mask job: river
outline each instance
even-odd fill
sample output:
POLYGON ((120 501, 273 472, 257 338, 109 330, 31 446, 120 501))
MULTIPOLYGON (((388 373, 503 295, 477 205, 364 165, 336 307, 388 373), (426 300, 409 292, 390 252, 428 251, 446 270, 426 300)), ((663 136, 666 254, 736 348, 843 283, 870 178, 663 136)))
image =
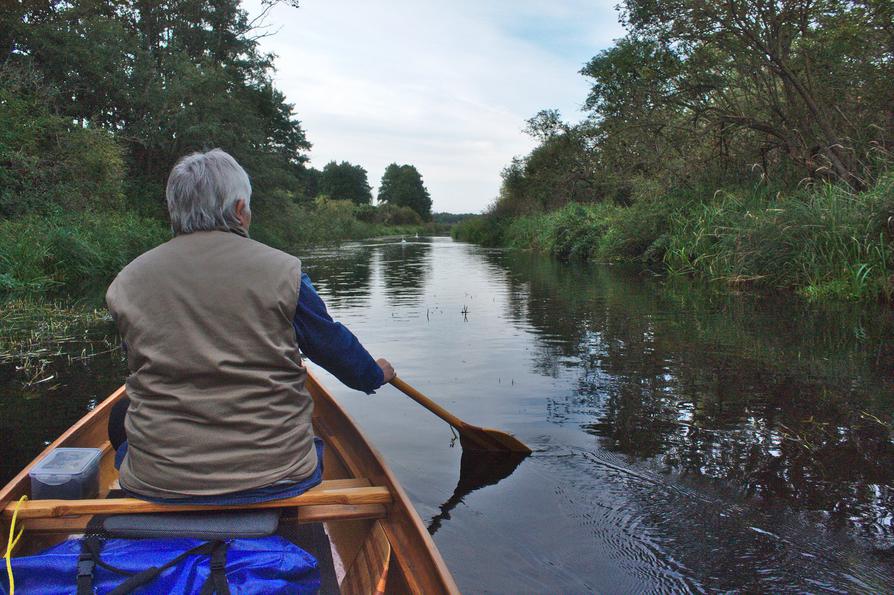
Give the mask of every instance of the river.
MULTIPOLYGON (((723 292, 620 267, 564 264, 539 256, 486 249, 441 238, 357 242, 309 250, 300 257, 333 315, 353 330, 374 356, 391 359, 399 375, 455 414, 473 424, 511 431, 535 450, 518 464, 464 457, 448 426, 390 386, 369 397, 346 388, 326 373, 320 375, 384 455, 409 494, 464 592, 688 592, 744 591, 894 592, 894 341, 894 317, 889 307, 853 304, 814 306, 792 297, 723 292)), ((6 481, 48 442, 121 382, 126 371, 109 321, 79 329, 58 355, 45 355, 39 367, 0 363, 0 430, 3 434, 0 479, 6 481)))

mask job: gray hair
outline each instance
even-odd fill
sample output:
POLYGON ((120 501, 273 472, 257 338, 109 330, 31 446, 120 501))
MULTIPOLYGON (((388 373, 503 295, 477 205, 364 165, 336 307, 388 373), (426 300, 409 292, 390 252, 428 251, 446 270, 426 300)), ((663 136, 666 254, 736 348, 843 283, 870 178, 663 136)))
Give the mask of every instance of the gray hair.
POLYGON ((246 211, 250 205, 251 185, 248 175, 232 156, 220 149, 203 152, 197 152, 183 157, 174 167, 169 176, 166 189, 166 200, 173 231, 176 235, 239 226, 241 222, 236 218, 235 207, 237 200, 244 199, 246 211))

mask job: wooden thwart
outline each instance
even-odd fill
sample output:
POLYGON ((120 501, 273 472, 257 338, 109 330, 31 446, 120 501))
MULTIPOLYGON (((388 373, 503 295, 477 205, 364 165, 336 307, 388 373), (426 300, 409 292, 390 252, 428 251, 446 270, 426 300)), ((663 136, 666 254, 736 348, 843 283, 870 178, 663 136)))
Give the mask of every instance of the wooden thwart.
MULTIPOLYGON (((162 504, 131 498, 76 500, 41 500, 25 501, 19 506, 18 519, 54 518, 76 515, 156 513, 236 509, 256 509, 283 508, 299 506, 344 505, 358 506, 391 504, 392 496, 388 488, 379 486, 370 486, 368 479, 324 481, 319 485, 296 497, 246 505, 225 506, 215 505, 182 505, 162 504)), ((11 502, 3 510, 3 518, 11 518, 17 504, 11 502)))
MULTIPOLYGON (((370 505, 312 505, 293 508, 283 514, 279 520, 283 522, 312 523, 338 521, 351 521, 363 519, 381 519, 387 517, 387 509, 385 505, 377 504, 370 505)), ((68 534, 85 532, 93 515, 81 515, 58 518, 32 518, 28 520, 27 529, 29 533, 63 533, 68 534)))
POLYGON ((305 506, 295 509, 296 513, 294 517, 287 514, 283 516, 281 520, 295 520, 300 523, 308 523, 328 521, 337 521, 367 519, 377 519, 384 518, 387 514, 386 506, 379 504, 370 504, 366 505, 331 505, 305 506))

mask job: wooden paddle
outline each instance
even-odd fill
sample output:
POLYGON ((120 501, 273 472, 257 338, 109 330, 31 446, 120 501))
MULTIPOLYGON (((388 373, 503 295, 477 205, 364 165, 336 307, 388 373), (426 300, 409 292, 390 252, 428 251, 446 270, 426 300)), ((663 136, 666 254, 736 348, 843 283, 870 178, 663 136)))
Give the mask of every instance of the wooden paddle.
POLYGON ((461 445, 464 450, 477 451, 510 452, 530 454, 532 450, 510 434, 498 430, 478 427, 467 423, 452 414, 411 386, 396 376, 390 382, 398 389, 459 431, 461 445))

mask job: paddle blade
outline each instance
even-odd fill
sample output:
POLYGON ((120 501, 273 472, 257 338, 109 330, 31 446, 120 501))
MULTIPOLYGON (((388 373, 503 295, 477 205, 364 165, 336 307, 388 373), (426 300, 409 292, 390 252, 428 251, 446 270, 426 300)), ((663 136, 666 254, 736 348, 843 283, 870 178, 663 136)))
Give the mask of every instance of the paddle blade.
POLYGON ((463 450, 476 451, 505 452, 511 452, 523 454, 531 454, 532 450, 515 437, 508 433, 493 429, 482 428, 465 424, 462 428, 457 428, 460 434, 460 440, 463 450))

